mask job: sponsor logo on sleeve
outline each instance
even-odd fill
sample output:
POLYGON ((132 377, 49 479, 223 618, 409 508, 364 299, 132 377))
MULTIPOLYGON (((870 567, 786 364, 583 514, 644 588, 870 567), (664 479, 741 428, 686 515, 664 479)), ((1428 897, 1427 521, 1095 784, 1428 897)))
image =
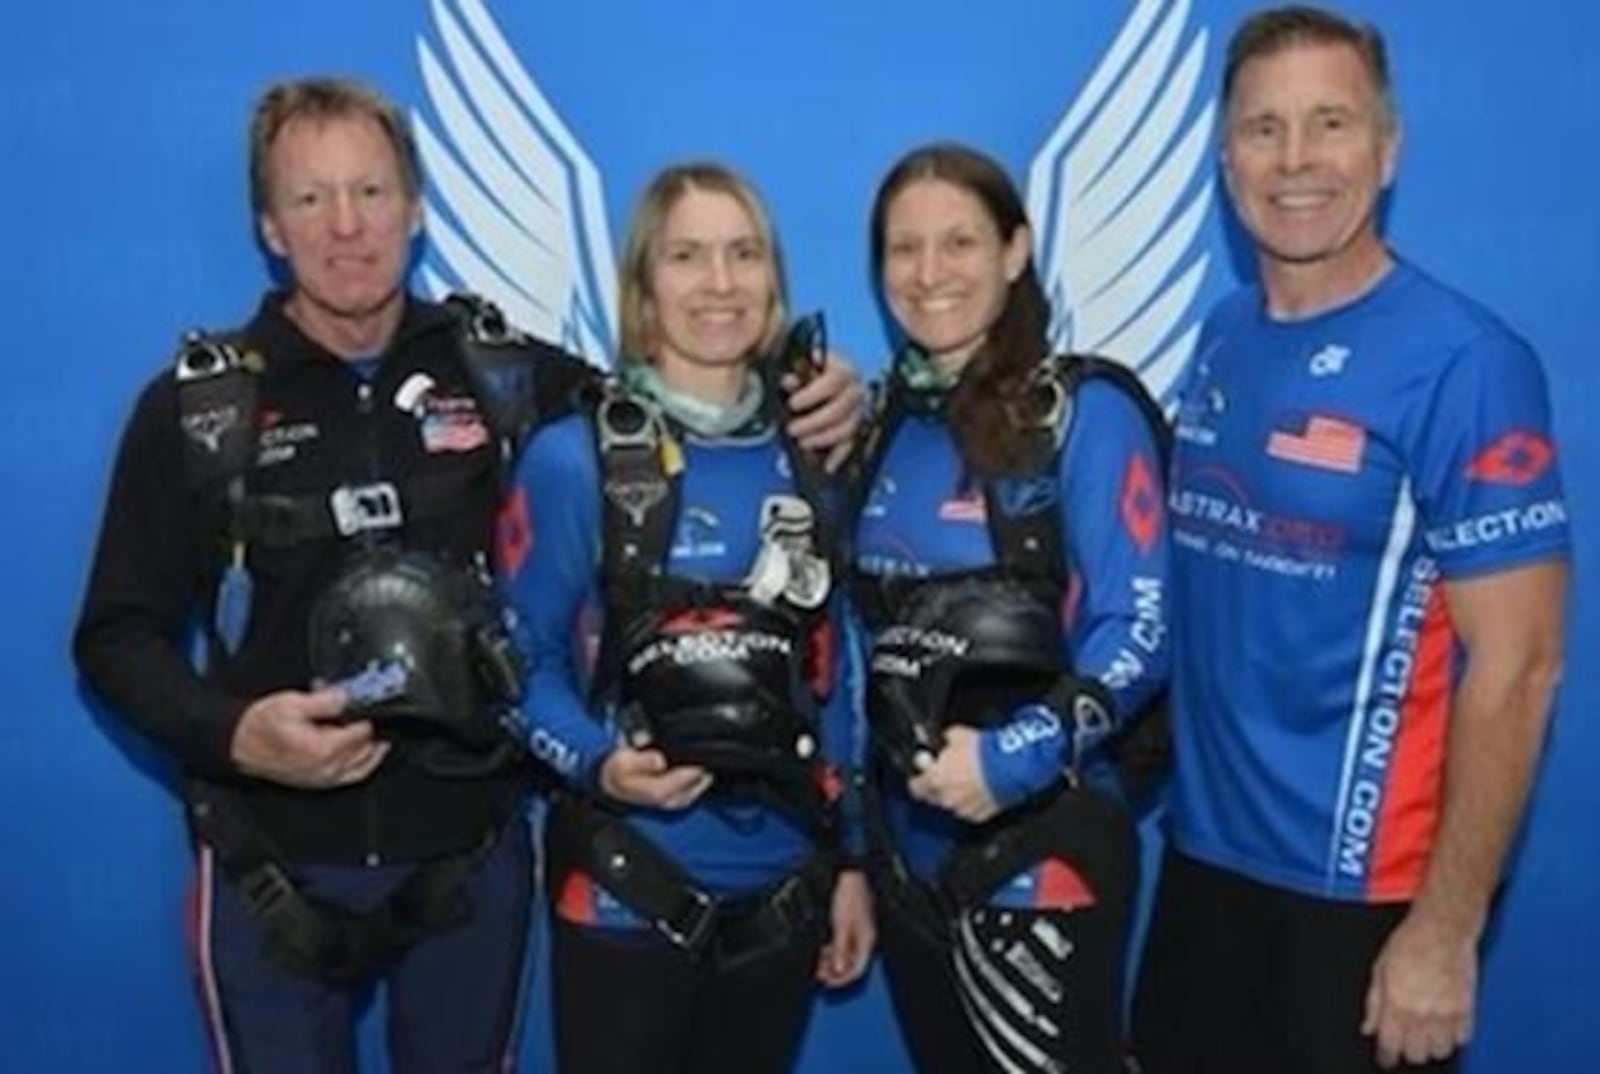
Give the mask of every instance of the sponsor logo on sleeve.
POLYGON ((519 573, 532 547, 533 541, 533 528, 526 490, 518 486, 508 496, 497 517, 495 550, 497 560, 502 570, 510 577, 519 573))
POLYGON ((1150 467, 1142 455, 1136 453, 1129 460, 1123 476, 1119 505, 1123 525, 1142 552, 1148 553, 1153 545, 1162 518, 1162 505, 1150 467))
POLYGON ((1550 441, 1537 433, 1525 430, 1516 430, 1500 436, 1480 451, 1468 466, 1468 475, 1473 479, 1490 483, 1523 486, 1535 481, 1547 471, 1554 458, 1554 448, 1550 441))
POLYGON ((1564 504, 1559 500, 1552 499, 1525 506, 1496 511, 1428 530, 1425 535, 1426 544, 1433 553, 1461 551, 1477 547, 1493 545, 1525 535, 1566 526, 1568 519, 1564 504))

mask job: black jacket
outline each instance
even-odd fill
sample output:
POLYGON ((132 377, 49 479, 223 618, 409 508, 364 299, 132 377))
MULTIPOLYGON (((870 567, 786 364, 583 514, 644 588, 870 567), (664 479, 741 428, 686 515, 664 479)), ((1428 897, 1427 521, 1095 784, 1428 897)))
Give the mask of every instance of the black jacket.
MULTIPOLYGON (((219 494, 199 488, 186 469, 175 378, 169 368, 147 385, 124 432, 73 648, 89 686, 127 720, 171 753, 194 781, 189 793, 203 796, 225 787, 288 862, 408 861, 463 851, 482 836, 516 788, 510 771, 469 779, 441 779, 408 762, 405 749, 397 747, 372 778, 358 786, 328 791, 304 791, 241 776, 228 759, 234 730, 248 703, 270 692, 310 687, 307 628, 311 603, 351 553, 350 541, 330 535, 279 547, 251 544, 244 559, 253 583, 252 611, 238 652, 202 677, 191 666, 186 639, 192 624, 210 625, 219 574, 230 557, 219 494)), ((455 317, 441 306, 409 299, 398 331, 370 382, 300 332, 282 313, 283 295, 271 294, 238 337, 265 360, 258 389, 256 454, 246 481, 251 492, 326 497, 335 487, 384 480, 402 486, 421 478, 448 488, 448 509, 406 521, 402 543, 458 560, 491 551, 502 478, 496 437, 477 434, 478 409, 459 355, 455 317), (449 421, 431 424, 395 403, 396 391, 419 373, 433 380, 432 397, 444 401, 449 421)), ((552 395, 587 367, 552 347, 539 347, 541 396, 547 371, 552 395)))

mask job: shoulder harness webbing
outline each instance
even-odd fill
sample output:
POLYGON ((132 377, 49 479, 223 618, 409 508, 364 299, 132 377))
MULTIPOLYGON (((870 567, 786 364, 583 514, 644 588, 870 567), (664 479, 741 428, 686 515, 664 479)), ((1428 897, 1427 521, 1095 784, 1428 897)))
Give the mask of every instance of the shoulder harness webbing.
MULTIPOLYGON (((398 527, 404 520, 439 516, 458 507, 459 478, 453 475, 340 487, 327 495, 252 495, 245 484, 255 454, 259 380, 265 363, 242 333, 190 331, 184 335, 174 364, 188 484, 204 494, 221 489, 228 541, 284 546, 312 540, 398 527)), ((495 305, 474 295, 458 294, 444 302, 459 321, 458 350, 473 395, 500 450, 501 481, 509 479, 509 463, 537 426, 572 409, 583 366, 576 361, 560 364, 544 361, 543 346, 509 324, 495 305)))
MULTIPOLYGON (((1070 430, 1076 389, 1088 379, 1106 379, 1130 398, 1145 417, 1156 444, 1161 473, 1168 472, 1173 436, 1162 409, 1133 371, 1117 360, 1091 355, 1069 354, 1050 359, 1041 369, 1045 388, 1054 395, 1044 421, 1054 449, 1042 454, 1035 472, 1016 476, 1054 479, 1058 456, 1070 430)), ((1058 594, 1066 584, 1066 554, 1058 505, 1052 503, 1044 510, 1007 511, 999 501, 1001 482, 991 479, 983 482, 985 513, 996 556, 995 570, 1058 594)), ((1127 794, 1136 801, 1147 797, 1169 765, 1170 732, 1164 691, 1127 719, 1108 745, 1127 794)), ((877 388, 873 415, 850 474, 846 529, 854 525, 865 505, 894 435, 910 408, 899 380, 890 374, 877 388)), ((854 571, 856 597, 870 620, 882 613, 886 594, 893 592, 893 580, 885 580, 883 589, 854 571)))
MULTIPOLYGON (((682 449, 664 413, 654 401, 629 391, 617 378, 609 378, 592 385, 587 404, 591 412, 602 483, 601 550, 602 587, 606 613, 591 693, 597 702, 611 697, 618 683, 622 624, 662 600, 682 596, 705 596, 728 589, 669 574, 665 569, 680 510, 678 481, 683 467, 682 449)), ((780 389, 773 376, 765 386, 765 402, 792 476, 795 493, 812 508, 817 546, 832 563, 836 557, 825 473, 819 460, 792 440, 778 418, 780 389)))
MULTIPOLYGON (((590 385, 586 406, 590 410, 601 474, 601 597, 604 606, 598 651, 590 684, 590 706, 598 709, 614 702, 620 689, 627 625, 653 610, 675 603, 701 604, 729 598, 753 599, 741 583, 714 582, 668 573, 667 566, 680 511, 679 481, 684 464, 682 449, 666 415, 651 398, 632 392, 614 376, 590 385)), ((837 567, 823 467, 819 460, 792 440, 782 425, 777 362, 765 364, 764 403, 790 470, 794 492, 811 508, 814 545, 833 567, 837 567)), ((832 838, 831 796, 821 768, 816 772, 800 772, 756 787, 822 839, 832 838)), ((820 625, 828 607, 795 612, 810 628, 820 625)))
MULTIPOLYGON (((1171 431, 1162 409, 1133 371, 1116 360, 1090 355, 1070 354, 1053 358, 1041 370, 1043 385, 1054 397, 1043 423, 1054 447, 1042 457, 1034 473, 1015 476, 1053 476, 1057 457, 1071 427, 1075 392, 1083 381, 1096 378, 1111 381, 1134 402, 1147 421, 1157 445, 1160 466, 1165 473, 1171 449, 1171 431)), ((997 480, 983 481, 986 516, 999 566, 1012 576, 1062 583, 1065 576, 1065 549, 1057 510, 1011 512, 1001 509, 997 480)), ((848 519, 855 520, 865 504, 894 435, 909 409, 902 384, 892 375, 877 387, 872 415, 865 437, 850 471, 848 519)))

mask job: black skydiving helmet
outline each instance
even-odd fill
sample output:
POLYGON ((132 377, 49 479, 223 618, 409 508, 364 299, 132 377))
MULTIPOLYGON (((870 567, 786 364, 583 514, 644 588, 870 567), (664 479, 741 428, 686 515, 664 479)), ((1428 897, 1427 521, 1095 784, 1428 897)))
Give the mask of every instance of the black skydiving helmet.
POLYGON ((912 584, 883 627, 874 636, 870 662, 868 714, 873 743, 894 766, 912 776, 930 763, 942 746, 942 728, 957 724, 983 728, 1002 720, 1019 706, 1042 698, 1060 678, 1064 670, 1060 616, 1051 603, 1014 581, 996 577, 969 577, 956 580, 933 579, 912 584))
POLYGON ((343 685, 351 694, 354 713, 383 722, 386 737, 415 741, 414 757, 421 764, 448 774, 463 758, 505 749, 511 743, 515 707, 521 696, 522 660, 504 610, 484 572, 448 563, 422 552, 393 549, 364 549, 347 565, 314 603, 309 626, 311 668, 316 681, 343 685))
POLYGON ((724 774, 772 775, 810 760, 817 751, 811 693, 806 681, 807 631, 805 618, 735 597, 727 602, 645 613, 627 629, 617 722, 631 745, 651 744, 676 764, 696 764, 724 774))

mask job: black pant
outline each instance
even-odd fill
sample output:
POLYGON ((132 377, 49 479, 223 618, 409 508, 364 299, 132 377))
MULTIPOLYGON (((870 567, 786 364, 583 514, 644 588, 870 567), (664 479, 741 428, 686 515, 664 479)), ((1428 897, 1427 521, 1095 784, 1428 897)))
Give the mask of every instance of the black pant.
POLYGON ((814 930, 796 930, 783 946, 730 969, 695 960, 652 930, 606 928, 574 924, 552 916, 552 955, 554 1018, 559 1071, 569 1074, 783 1074, 792 1068, 810 1010, 820 936, 814 930))
MULTIPOLYGON (((1359 1033, 1372 966, 1384 942, 1408 909, 1403 905, 1375 905, 1320 899, 1268 886, 1170 851, 1166 855, 1138 985, 1133 1026, 1134 1051, 1147 1074, 1378 1074, 1374 1040, 1359 1033)), ((1457 1068, 1452 1060, 1399 1068, 1407 1074, 1448 1074, 1457 1068)))
POLYGON ((1094 908, 1075 910, 1020 910, 983 906, 966 912, 954 930, 953 943, 935 939, 884 898, 878 902, 879 940, 892 1002, 918 1074, 994 1074, 1011 1071, 1121 1074, 1126 1069, 1120 1029, 1121 929, 1102 930, 1094 908))

